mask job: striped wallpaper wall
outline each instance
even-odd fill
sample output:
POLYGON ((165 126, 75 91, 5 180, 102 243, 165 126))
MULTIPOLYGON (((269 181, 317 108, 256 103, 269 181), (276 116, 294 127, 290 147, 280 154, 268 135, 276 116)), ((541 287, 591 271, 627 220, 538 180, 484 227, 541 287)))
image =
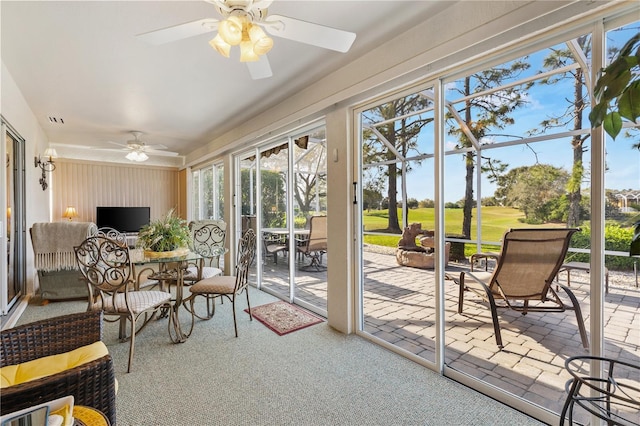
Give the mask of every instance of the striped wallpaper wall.
POLYGON ((177 213, 184 211, 179 204, 179 172, 177 168, 133 166, 107 163, 98 163, 59 159, 56 163, 56 170, 46 178, 51 178, 52 204, 52 221, 63 220, 62 215, 67 206, 75 206, 79 216, 73 221, 96 221, 96 206, 137 207, 150 207, 151 219, 155 219, 167 213, 169 209, 175 208, 177 213))

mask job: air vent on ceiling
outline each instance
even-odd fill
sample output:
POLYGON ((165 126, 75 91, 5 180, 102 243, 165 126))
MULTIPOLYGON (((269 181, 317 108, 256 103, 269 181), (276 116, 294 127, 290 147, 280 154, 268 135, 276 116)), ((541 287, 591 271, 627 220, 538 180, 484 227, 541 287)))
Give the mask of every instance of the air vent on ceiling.
POLYGON ((64 124, 64 120, 60 117, 49 116, 48 118, 50 122, 50 123, 55 124, 64 124))

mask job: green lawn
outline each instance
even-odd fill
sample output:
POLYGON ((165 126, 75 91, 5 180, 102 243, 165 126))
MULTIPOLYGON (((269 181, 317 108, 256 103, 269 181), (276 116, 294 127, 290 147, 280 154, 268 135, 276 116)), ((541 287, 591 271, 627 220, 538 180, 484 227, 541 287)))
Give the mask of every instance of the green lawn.
MULTIPOLYGON (((510 228, 526 226, 519 220, 524 218, 524 214, 520 210, 507 207, 482 207, 482 238, 486 241, 500 241, 505 231, 510 228)), ((363 214, 363 223, 365 231, 378 231, 388 228, 388 210, 373 210, 363 214)), ((419 208, 409 210, 408 217, 408 223, 418 222, 422 224, 422 229, 434 230, 434 208, 419 208)), ((445 209, 445 234, 461 234, 463 214, 463 209, 445 209)), ((393 247, 397 245, 400 236, 390 235, 365 235, 364 243, 393 247)), ((475 239, 477 234, 476 219, 476 208, 472 214, 471 238, 475 239)), ((525 225, 529 227, 536 227, 564 226, 564 224, 545 224, 541 225, 525 225)), ((469 250, 469 254, 475 252, 475 247, 468 244, 465 251, 469 250)), ((401 209, 397 212, 401 219, 401 209)))

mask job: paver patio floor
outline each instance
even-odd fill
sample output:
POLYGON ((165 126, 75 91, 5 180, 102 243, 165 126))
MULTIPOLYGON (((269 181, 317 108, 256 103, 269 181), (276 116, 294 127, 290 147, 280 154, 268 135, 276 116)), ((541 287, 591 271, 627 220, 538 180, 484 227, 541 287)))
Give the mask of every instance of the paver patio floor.
MULTIPOLYGON (((524 316, 514 311, 499 310, 504 349, 500 351, 496 344, 490 312, 486 303, 470 292, 466 292, 463 314, 457 314, 458 286, 451 280, 444 280, 445 336, 445 362, 448 366, 555 412, 560 413, 566 396, 565 383, 571 378, 564 366, 565 360, 571 356, 588 354, 582 347, 574 311, 545 313, 531 312, 524 316)), ((435 276, 433 271, 399 266, 393 255, 364 252, 364 331, 372 335, 429 361, 435 361, 436 312, 435 276)), ((640 291, 630 277, 625 283, 612 279, 609 293, 605 297, 605 356, 640 365, 640 291)), ((326 311, 326 272, 304 272, 296 268, 296 296, 326 311)), ((579 301, 587 330, 589 330, 590 306, 589 277, 587 272, 573 271, 571 275, 571 288, 579 301)), ((277 266, 270 263, 265 264, 265 286, 273 291, 288 294, 287 262, 280 262, 277 266)), ((457 274, 462 270, 468 269, 468 265, 449 262, 447 274, 457 274)), ((559 296, 570 305, 567 296, 560 289, 559 296)), ((560 283, 566 283, 566 273, 560 273, 560 283)))

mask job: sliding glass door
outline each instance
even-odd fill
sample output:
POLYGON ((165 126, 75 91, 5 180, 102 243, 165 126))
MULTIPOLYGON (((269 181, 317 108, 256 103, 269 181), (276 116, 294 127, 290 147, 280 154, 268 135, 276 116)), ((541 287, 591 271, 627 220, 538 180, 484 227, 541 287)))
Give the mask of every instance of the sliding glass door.
POLYGON ((362 330, 386 345, 396 345, 411 354, 435 363, 436 311, 436 255, 434 247, 435 218, 434 209, 434 95, 432 86, 422 90, 400 95, 382 102, 360 113, 361 143, 361 194, 358 215, 361 221, 361 258, 362 330))
POLYGON ((296 255, 294 261, 297 266, 293 271, 295 288, 293 294, 295 303, 299 304, 322 315, 326 315, 327 305, 327 272, 326 255, 322 250, 326 251, 326 223, 325 218, 314 219, 326 215, 327 185, 327 154, 325 130, 324 126, 293 137, 292 181, 294 210, 293 236, 296 255), (319 251, 307 250, 308 247, 321 249, 319 251))
POLYGON ((289 258, 290 251, 289 242, 289 235, 290 221, 288 196, 289 166, 289 146, 288 139, 283 139, 259 149, 260 200, 260 235, 262 243, 261 257, 262 273, 262 288, 267 291, 285 300, 291 299, 291 294, 289 258))
MULTIPOLYGON (((629 309, 629 299, 638 296, 634 259, 627 255, 638 213, 640 153, 638 149, 639 126, 627 122, 615 141, 601 138, 589 123, 593 68, 602 65, 592 52, 603 49, 609 57, 637 32, 638 21, 625 25, 622 20, 605 22, 606 33, 591 25, 517 51, 503 52, 489 64, 476 65, 402 93, 377 100, 359 111, 360 201, 356 215, 361 218, 360 333, 391 349, 492 395, 545 421, 556 420, 566 398, 565 383, 571 378, 564 361, 577 355, 600 354, 635 363, 640 355, 637 308, 629 309), (500 257, 505 232, 511 228, 577 228, 559 270, 551 279, 541 280, 546 295, 537 301, 514 297, 505 303, 507 282, 492 284, 500 288, 491 294, 498 309, 491 310, 488 294, 476 295, 460 285, 460 277, 490 277, 500 257), (426 260, 443 244, 444 270, 426 260), (427 247, 424 230, 435 230, 437 247, 427 247), (554 300, 556 311, 541 311, 554 300), (606 40, 606 46, 593 45, 599 40, 606 40)), ((543 269, 531 248, 526 266, 543 269)), ((574 418, 585 424, 590 421, 590 414, 581 411, 574 418)), ((620 377, 627 378, 634 372, 621 368, 620 377)))
POLYGON ((236 191, 237 236, 244 230, 251 226, 258 234, 258 248, 255 265, 259 288, 280 298, 303 306, 326 316, 326 220, 326 198, 327 194, 326 163, 326 142, 324 126, 316 126, 264 143, 255 149, 237 156, 238 184, 236 191), (316 243, 309 248, 310 238, 316 243), (316 221, 311 220, 317 216, 324 216, 316 221), (312 222, 316 224, 314 231, 311 227, 312 222))

